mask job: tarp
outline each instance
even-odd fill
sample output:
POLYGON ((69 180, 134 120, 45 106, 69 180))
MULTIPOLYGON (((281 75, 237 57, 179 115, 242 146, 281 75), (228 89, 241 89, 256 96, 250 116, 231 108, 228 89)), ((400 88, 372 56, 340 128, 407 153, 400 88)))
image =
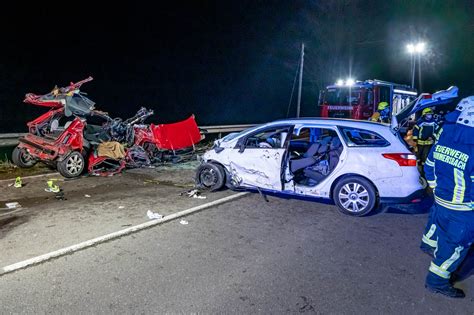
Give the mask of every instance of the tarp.
POLYGON ((201 140, 201 135, 197 125, 195 121, 194 114, 187 119, 176 123, 155 125, 151 124, 150 127, 153 133, 155 138, 159 143, 159 147, 163 149, 173 150, 177 150, 192 146, 197 143, 201 140))
POLYGON ((97 155, 100 157, 108 157, 114 159, 123 159, 125 156, 125 151, 123 145, 118 142, 112 141, 110 142, 104 142, 99 144, 97 150, 97 155))

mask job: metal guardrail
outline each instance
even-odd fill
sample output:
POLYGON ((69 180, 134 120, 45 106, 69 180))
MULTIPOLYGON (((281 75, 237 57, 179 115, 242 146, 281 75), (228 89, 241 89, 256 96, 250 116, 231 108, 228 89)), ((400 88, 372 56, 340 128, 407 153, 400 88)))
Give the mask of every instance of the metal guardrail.
POLYGON ((0 134, 0 147, 15 146, 18 142, 18 138, 19 138, 25 135, 25 133, 8 133, 6 134, 0 134))
MULTIPOLYGON (((226 125, 204 126, 198 126, 202 133, 207 134, 220 134, 224 133, 237 132, 255 126, 255 124, 243 124, 239 125, 226 125)), ((27 134, 25 133, 6 133, 4 134, 0 134, 0 147, 11 146, 15 146, 18 142, 18 138, 19 138, 27 134)))
POLYGON ((255 126, 255 124, 242 124, 240 125, 227 125, 207 126, 199 126, 199 129, 204 133, 212 134, 219 133, 235 132, 244 130, 245 129, 255 126))

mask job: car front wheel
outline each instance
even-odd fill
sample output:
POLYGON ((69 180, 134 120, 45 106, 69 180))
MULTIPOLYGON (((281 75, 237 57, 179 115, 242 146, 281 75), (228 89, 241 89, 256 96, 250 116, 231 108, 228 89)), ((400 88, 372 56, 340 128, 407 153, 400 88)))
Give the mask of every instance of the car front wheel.
POLYGON ((207 189, 211 191, 215 191, 220 189, 223 187, 225 180, 225 172, 222 166, 216 164, 210 163, 202 163, 198 168, 196 172, 196 183, 199 188, 207 189))
POLYGON ((364 216, 373 210, 376 206, 376 192, 374 186, 367 180, 363 178, 355 176, 350 176, 339 181, 334 188, 333 193, 333 198, 340 211, 345 214, 353 216, 364 216))

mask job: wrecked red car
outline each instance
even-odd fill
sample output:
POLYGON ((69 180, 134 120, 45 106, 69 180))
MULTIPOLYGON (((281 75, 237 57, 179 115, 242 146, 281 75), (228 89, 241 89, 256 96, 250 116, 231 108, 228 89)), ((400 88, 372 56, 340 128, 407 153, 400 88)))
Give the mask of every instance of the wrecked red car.
POLYGON ((42 95, 27 93, 24 102, 50 108, 48 112, 28 123, 29 133, 25 136, 19 139, 19 144, 14 150, 12 156, 13 162, 18 166, 24 168, 31 167, 40 161, 56 168, 63 177, 70 178, 80 176, 86 168, 90 174, 99 175, 109 175, 119 172, 126 167, 134 167, 162 162, 166 152, 174 155, 179 150, 193 146, 201 140, 201 136, 193 115, 186 120, 172 124, 148 125, 143 122, 154 112, 142 107, 134 117, 124 120, 117 118, 111 118, 107 113, 94 109, 95 103, 88 98, 80 90, 81 85, 94 79, 90 77, 86 79, 62 88, 55 87, 50 93, 42 95), (100 146, 112 142, 120 146, 123 153, 116 156, 100 155, 100 146))

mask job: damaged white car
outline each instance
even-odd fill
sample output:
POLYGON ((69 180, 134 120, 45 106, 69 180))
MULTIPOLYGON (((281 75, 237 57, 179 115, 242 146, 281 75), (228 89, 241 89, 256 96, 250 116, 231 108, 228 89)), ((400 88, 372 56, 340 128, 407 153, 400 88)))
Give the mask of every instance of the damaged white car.
POLYGON ((445 94, 422 95, 405 109, 401 114, 394 117, 392 126, 373 122, 339 119, 307 118, 300 119, 280 120, 229 135, 216 141, 212 149, 205 153, 196 174, 196 182, 200 187, 216 191, 225 185, 232 189, 247 189, 276 194, 320 198, 333 201, 343 213, 356 216, 366 215, 380 204, 398 203, 420 203, 424 195, 424 182, 420 179, 415 155, 411 153, 398 133, 398 121, 402 121, 416 111, 439 104, 443 104, 457 95, 457 88, 439 92, 445 94))

